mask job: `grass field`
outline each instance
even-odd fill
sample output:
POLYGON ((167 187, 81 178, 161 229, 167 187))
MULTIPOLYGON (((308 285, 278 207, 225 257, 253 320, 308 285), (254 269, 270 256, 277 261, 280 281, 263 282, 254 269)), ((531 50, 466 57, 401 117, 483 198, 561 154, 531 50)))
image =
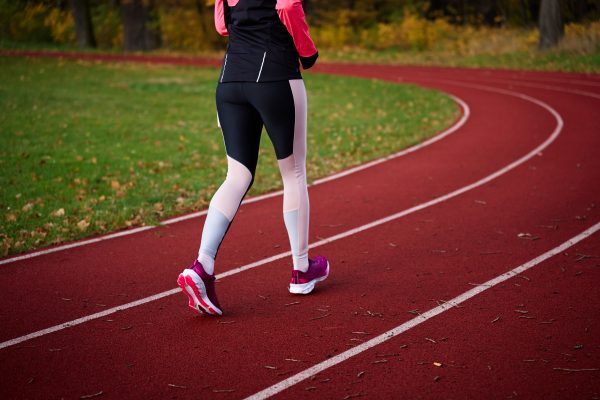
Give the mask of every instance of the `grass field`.
MULTIPOLYGON (((227 171, 221 134, 216 124, 214 93, 218 71, 212 68, 179 67, 98 63, 16 58, 0 58, 0 176, 2 217, 0 233, 1 254, 6 255, 137 225, 152 224, 167 217, 205 208, 227 171)), ((414 144, 448 126, 458 115, 459 109, 446 95, 409 85, 394 85, 377 81, 306 74, 305 79, 309 97, 309 134, 308 175, 313 179, 414 144)), ((267 136, 263 135, 257 177, 250 196, 280 188, 281 184, 273 151, 267 136)))

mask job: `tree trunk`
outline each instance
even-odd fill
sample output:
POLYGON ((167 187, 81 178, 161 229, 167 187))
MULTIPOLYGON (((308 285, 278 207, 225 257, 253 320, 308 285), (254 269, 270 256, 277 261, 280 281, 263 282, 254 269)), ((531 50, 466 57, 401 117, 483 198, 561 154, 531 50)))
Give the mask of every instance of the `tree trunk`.
POLYGON ((88 47, 96 47, 96 42, 93 30, 93 28, 88 0, 70 0, 71 7, 75 24, 77 46, 81 48, 88 47))
POLYGON ((574 16, 575 22, 576 22, 580 23, 586 15, 588 7, 587 1, 583 0, 575 0, 574 9, 574 16))
POLYGON ((312 13, 312 1, 310 0, 304 0, 302 3, 302 5, 305 15, 313 14, 312 13))
POLYGON ((531 23, 529 15, 529 10, 527 2, 527 0, 520 0, 521 16, 521 26, 530 26, 531 23))
POLYGON ((539 21, 540 38, 539 45, 539 49, 547 49, 556 46, 564 33, 564 27, 560 11, 560 6, 558 0, 541 0, 540 8, 539 21))
POLYGON ((140 0, 123 0, 121 4, 121 12, 123 27, 124 50, 130 51, 151 50, 160 46, 160 35, 158 27, 158 20, 153 6, 153 2, 140 0))

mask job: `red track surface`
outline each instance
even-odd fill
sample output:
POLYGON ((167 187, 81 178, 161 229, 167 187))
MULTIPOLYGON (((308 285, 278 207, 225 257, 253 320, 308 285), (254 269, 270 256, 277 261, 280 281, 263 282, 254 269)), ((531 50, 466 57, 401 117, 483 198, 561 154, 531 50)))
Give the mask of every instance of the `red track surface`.
MULTIPOLYGON (((557 127, 557 118, 535 100, 554 108, 565 123, 557 139, 539 155, 490 182, 435 205, 311 250, 331 258, 332 274, 311 296, 294 297, 285 290, 291 272, 288 258, 223 278, 217 287, 226 316, 222 318, 194 317, 180 293, 0 349, 0 390, 3 398, 73 398, 103 392, 98 398, 204 398, 231 399, 249 396, 403 323, 428 310, 559 245, 600 221, 600 76, 576 74, 381 66, 321 65, 319 71, 414 83, 451 93, 468 103, 471 114, 465 125, 455 133, 423 149, 310 189, 312 212, 311 243, 338 234, 446 194, 492 174, 538 147, 557 127), (540 239, 531 241, 517 236, 526 232, 540 239)), ((308 378, 274 396, 280 398, 519 398, 600 398, 600 241, 597 233, 563 252, 384 343, 308 378)), ((167 226, 0 266, 0 341, 5 341, 174 288, 177 275, 196 253, 203 217, 167 226)), ((217 272, 223 272, 280 253, 288 248, 281 216, 281 197, 243 205, 221 249, 217 272)))

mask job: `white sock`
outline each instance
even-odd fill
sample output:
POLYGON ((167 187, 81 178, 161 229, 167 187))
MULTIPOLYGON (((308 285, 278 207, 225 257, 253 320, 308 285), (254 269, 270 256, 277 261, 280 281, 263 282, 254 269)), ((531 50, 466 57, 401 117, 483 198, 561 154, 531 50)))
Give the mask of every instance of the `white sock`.
POLYGON ((214 259, 208 255, 204 254, 205 253, 200 253, 197 259, 202 265, 204 269, 207 274, 212 275, 214 274, 214 259))
POLYGON ((309 267, 308 257, 307 255, 301 258, 293 256, 293 268, 294 270, 298 270, 302 272, 307 272, 309 267))

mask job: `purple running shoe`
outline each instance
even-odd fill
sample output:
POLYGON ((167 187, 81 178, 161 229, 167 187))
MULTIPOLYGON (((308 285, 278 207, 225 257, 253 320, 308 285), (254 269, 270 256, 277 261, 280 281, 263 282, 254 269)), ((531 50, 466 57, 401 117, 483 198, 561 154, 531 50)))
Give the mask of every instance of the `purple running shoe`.
POLYGON ((191 266, 180 274, 177 280, 178 286, 182 289, 183 293, 187 295, 189 300, 189 307, 198 314, 205 313, 209 315, 222 315, 223 313, 217 298, 214 285, 215 279, 214 275, 210 275, 206 273, 201 263, 195 260, 191 266))
POLYGON ((329 274, 329 261, 324 257, 318 256, 313 260, 309 258, 309 267, 306 273, 298 270, 293 270, 289 289, 290 293, 297 294, 309 294, 314 288, 316 283, 325 280, 329 274))

